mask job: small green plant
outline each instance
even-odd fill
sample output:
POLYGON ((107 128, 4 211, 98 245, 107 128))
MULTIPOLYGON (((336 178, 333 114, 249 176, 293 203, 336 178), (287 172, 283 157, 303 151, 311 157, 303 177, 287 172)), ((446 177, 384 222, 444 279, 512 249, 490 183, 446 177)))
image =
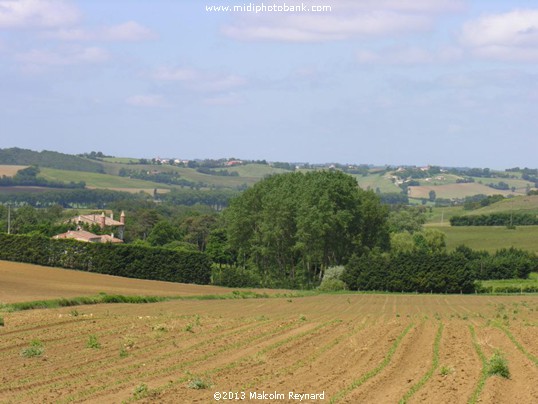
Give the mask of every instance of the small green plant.
POLYGON ((187 332, 195 333, 194 332, 194 327, 192 323, 189 323, 185 328, 184 330, 187 332))
POLYGON ((30 343, 30 347, 26 348, 21 351, 21 356, 28 358, 42 355, 44 351, 44 347, 42 342, 39 340, 34 340, 30 343))
POLYGON ((440 370, 440 375, 445 377, 454 372, 454 369, 448 366, 442 366, 440 370))
POLYGON ((496 375, 500 376, 504 378, 510 378, 510 372, 508 366, 508 362, 502 353, 498 349, 490 359, 487 365, 487 373, 489 376, 496 375))
POLYGON ((88 348, 96 349, 100 349, 101 347, 101 345, 96 335, 94 334, 90 335, 89 334, 87 345, 88 348))
POLYGON ((208 381, 201 378, 194 378, 189 382, 188 387, 192 389, 200 390, 203 389, 207 389, 211 387, 211 383, 208 381))
POLYGON ((300 315, 299 319, 302 321, 306 321, 306 316, 304 315, 300 315))
POLYGON ((122 346, 121 345, 119 354, 120 358, 125 358, 129 355, 128 352, 124 346, 122 346))
POLYGON ((4 319, 1 315, 0 317, 0 326, 2 326, 2 327, 5 325, 4 320, 4 319))
POLYGON ((70 315, 73 317, 77 317, 79 316, 79 312, 76 310, 71 310, 70 315))
POLYGON ((135 399, 139 399, 143 398, 147 396, 149 391, 148 386, 145 384, 140 384, 135 388, 133 392, 133 396, 135 399))

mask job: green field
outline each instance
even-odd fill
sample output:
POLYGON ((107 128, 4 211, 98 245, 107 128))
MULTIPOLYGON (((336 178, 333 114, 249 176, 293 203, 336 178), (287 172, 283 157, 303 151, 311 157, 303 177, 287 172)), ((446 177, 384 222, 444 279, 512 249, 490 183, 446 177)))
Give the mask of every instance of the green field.
POLYGON ((494 289, 498 288, 509 287, 522 288, 531 286, 538 287, 538 272, 534 272, 530 274, 529 279, 518 279, 496 280, 489 280, 480 282, 482 286, 487 287, 493 287, 494 289))
POLYGON ((397 193, 401 192, 401 189, 391 181, 388 177, 383 174, 372 174, 367 176, 357 175, 353 175, 357 180, 360 187, 364 189, 370 189, 375 191, 378 187, 382 193, 397 193))
POLYGON ((275 168, 268 165, 262 164, 245 164, 247 165, 242 165, 225 168, 223 169, 229 172, 237 172, 240 177, 255 178, 261 179, 267 175, 278 174, 286 173, 291 171, 278 168, 275 168))
POLYGON ((444 225, 449 222, 449 221, 452 216, 462 215, 468 211, 463 210, 462 206, 453 206, 449 207, 432 207, 432 212, 427 214, 427 223, 434 225, 444 225))
POLYGON ((106 157, 101 159, 104 162, 122 164, 130 164, 128 163, 137 164, 141 160, 137 158, 121 157, 106 157))
POLYGON ((521 196, 503 200, 491 205, 472 211, 468 211, 468 214, 478 214, 505 213, 531 213, 538 214, 538 195, 533 195, 529 196, 521 196))
POLYGON ((527 250, 538 253, 538 226, 519 226, 514 230, 510 230, 505 227, 489 226, 462 226, 452 227, 447 223, 444 225, 438 225, 430 224, 425 227, 429 228, 438 229, 446 234, 447 247, 450 251, 454 249, 459 245, 464 244, 472 249, 485 250, 490 252, 494 252, 499 249, 513 247, 527 250))
POLYGON ((171 186, 147 181, 133 179, 106 174, 92 173, 88 172, 60 170, 47 168, 42 168, 40 175, 44 178, 51 181, 74 182, 84 181, 88 187, 93 188, 123 190, 141 190, 166 189, 172 188, 171 186))

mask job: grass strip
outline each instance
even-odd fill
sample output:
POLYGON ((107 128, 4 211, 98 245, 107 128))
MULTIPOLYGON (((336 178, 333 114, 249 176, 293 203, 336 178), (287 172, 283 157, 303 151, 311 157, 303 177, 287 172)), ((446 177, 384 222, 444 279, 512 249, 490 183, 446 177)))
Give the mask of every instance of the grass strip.
POLYGON ((430 379, 439 365, 439 351, 442 334, 444 328, 444 324, 440 323, 438 328, 434 342, 433 349, 433 353, 432 364, 430 368, 426 374, 415 384, 411 388, 404 396, 399 402, 399 404, 405 404, 419 389, 423 387, 426 382, 430 379))
POLYGON ((486 380, 489 376, 488 371, 488 362, 477 340, 476 333, 473 326, 469 324, 469 328, 471 335, 474 348, 480 359, 482 363, 481 375, 476 387, 468 402, 470 404, 475 404, 477 401, 484 387, 486 380))
POLYGON ((506 335, 512 342, 520 352, 521 352, 530 360, 537 366, 538 366, 538 358, 526 350, 526 348, 518 341, 516 339, 513 335, 509 330, 499 323, 495 322, 494 325, 506 334, 506 335))
POLYGON ((0 304, 0 312, 12 312, 39 309, 52 309, 64 307, 87 305, 120 303, 135 304, 143 304, 177 300, 222 300, 245 299, 274 298, 298 298, 315 295, 313 292, 301 292, 286 294, 281 294, 269 295, 265 293, 258 293, 250 291, 235 291, 226 294, 212 295, 182 296, 140 296, 132 295, 128 296, 122 295, 110 295, 105 293, 101 293, 96 296, 89 296, 43 300, 3 304, 0 304))
POLYGON ((412 322, 404 330, 397 338, 394 342, 386 355, 381 363, 375 368, 354 381, 347 387, 343 389, 338 392, 330 399, 330 403, 336 403, 352 391, 363 384, 368 380, 380 373, 391 361, 393 356, 397 349, 403 339, 414 325, 412 322))

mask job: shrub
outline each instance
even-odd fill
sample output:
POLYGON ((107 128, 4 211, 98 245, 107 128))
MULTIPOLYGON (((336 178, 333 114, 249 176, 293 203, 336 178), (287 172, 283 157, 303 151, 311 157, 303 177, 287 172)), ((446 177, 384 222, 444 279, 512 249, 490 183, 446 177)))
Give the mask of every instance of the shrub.
POLYGON ((34 340, 30 343, 30 347, 26 348, 21 351, 21 356, 28 358, 42 355, 44 351, 44 347, 42 342, 39 340, 34 340))
POLYGON ((326 269, 324 274, 323 277, 323 281, 328 280, 336 279, 341 280, 343 274, 345 270, 345 266, 333 266, 326 269))
POLYGON ((498 375, 504 378, 510 378, 510 372, 508 367, 508 363, 505 357, 500 351, 496 351, 493 355, 488 362, 487 372, 490 376, 494 375, 498 375))
POLYGON ((211 276, 211 283, 218 286, 237 287, 260 287, 261 283, 261 279, 259 275, 247 269, 229 266, 231 267, 213 268, 211 276))
POLYGON ((198 389, 196 390, 203 389, 207 389, 211 387, 211 383, 207 380, 206 380, 199 378, 195 378, 189 382, 188 387, 192 389, 198 389))
POLYGON ((89 336, 87 343, 87 347, 89 348, 96 349, 100 349, 101 347, 101 345, 99 341, 98 340, 96 335, 93 334, 89 336))
POLYGON ((348 289, 347 284, 343 281, 339 279, 333 279, 335 278, 326 280, 324 279, 318 288, 319 291, 326 292, 341 291, 346 290, 348 289))

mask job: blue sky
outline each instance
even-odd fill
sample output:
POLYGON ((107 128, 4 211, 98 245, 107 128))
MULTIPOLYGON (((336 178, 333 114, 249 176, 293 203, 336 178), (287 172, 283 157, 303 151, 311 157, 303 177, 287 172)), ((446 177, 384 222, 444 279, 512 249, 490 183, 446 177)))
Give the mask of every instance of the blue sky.
POLYGON ((228 0, 0 0, 0 146, 79 153, 95 150, 119 156, 198 158, 233 157, 274 161, 436 165, 505 168, 517 166, 538 167, 535 156, 538 143, 538 5, 531 1, 423 0, 321 0, 252 2, 228 0), (207 12, 206 6, 263 5, 330 6, 331 12, 207 12))

